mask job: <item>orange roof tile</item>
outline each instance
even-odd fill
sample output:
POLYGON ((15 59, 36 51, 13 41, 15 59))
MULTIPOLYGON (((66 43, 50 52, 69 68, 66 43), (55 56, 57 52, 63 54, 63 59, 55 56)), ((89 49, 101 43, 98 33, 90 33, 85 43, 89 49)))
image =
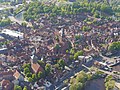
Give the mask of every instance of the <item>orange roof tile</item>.
POLYGON ((39 71, 43 71, 43 68, 37 63, 32 63, 32 68, 35 73, 38 73, 39 71))
POLYGON ((14 74, 12 75, 17 79, 18 79, 20 75, 20 73, 16 70, 14 74))

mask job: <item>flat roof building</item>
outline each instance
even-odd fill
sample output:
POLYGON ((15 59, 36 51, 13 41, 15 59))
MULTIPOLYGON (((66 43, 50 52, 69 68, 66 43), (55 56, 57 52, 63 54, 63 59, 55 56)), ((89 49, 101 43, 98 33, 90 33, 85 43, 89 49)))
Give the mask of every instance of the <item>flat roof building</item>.
POLYGON ((18 36, 21 40, 22 39, 24 34, 20 32, 12 30, 6 29, 4 29, 4 31, 3 29, 1 33, 7 35, 11 36, 12 37, 16 37, 17 38, 18 36))

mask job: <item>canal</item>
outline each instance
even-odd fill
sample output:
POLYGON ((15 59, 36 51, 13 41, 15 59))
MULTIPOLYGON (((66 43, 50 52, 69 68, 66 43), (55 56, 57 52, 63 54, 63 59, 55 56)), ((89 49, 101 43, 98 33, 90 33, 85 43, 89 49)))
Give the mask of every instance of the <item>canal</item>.
POLYGON ((105 90, 105 88, 104 79, 102 77, 101 79, 97 79, 89 81, 84 89, 85 90, 105 90))
POLYGON ((120 72, 120 64, 119 64, 115 66, 113 66, 113 70, 116 71, 120 72))

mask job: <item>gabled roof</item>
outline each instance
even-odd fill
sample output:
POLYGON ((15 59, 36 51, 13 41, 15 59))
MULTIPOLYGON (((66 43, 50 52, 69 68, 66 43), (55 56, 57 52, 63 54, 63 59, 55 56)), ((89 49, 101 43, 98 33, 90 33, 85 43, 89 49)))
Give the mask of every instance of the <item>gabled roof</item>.
POLYGON ((37 73, 40 71, 43 71, 43 68, 37 63, 32 63, 32 65, 31 66, 34 72, 37 73))
POLYGON ((14 79, 19 79, 19 78, 21 74, 16 70, 14 74, 12 75, 16 78, 14 79))

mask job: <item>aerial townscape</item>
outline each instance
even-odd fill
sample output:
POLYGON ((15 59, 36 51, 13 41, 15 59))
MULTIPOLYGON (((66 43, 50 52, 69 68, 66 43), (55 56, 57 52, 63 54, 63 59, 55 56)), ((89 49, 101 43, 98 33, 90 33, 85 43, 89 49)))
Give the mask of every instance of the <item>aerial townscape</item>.
POLYGON ((0 90, 120 90, 120 0, 0 0, 0 90))

